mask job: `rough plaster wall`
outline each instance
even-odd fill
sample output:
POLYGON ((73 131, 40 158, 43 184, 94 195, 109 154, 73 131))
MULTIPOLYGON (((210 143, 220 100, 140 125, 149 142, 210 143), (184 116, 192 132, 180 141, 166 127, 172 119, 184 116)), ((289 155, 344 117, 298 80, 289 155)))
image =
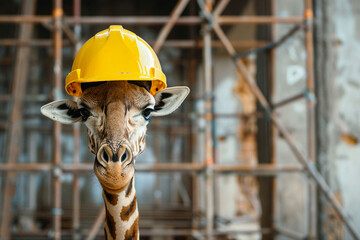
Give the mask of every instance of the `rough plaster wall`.
MULTIPOLYGON (((218 114, 231 114, 240 113, 242 108, 239 101, 233 93, 237 78, 235 66, 232 61, 227 55, 221 53, 216 55, 213 61, 214 69, 214 111, 218 114)), ((235 118, 217 118, 214 125, 216 137, 216 144, 217 148, 216 155, 217 162, 221 164, 238 164, 237 155, 238 150, 241 146, 237 139, 237 128, 239 124, 239 120, 235 118)), ((217 193, 218 197, 217 213, 221 218, 231 219, 235 217, 236 209, 236 200, 239 194, 238 191, 233 190, 238 188, 236 177, 232 175, 217 177, 217 184, 222 187, 219 188, 217 193)), ((198 135, 197 143, 198 157, 194 158, 200 160, 204 159, 204 143, 203 136, 198 135)), ((197 123, 199 130, 204 129, 205 123, 203 119, 200 119, 197 123)), ((197 107, 198 111, 202 111, 204 103, 201 99, 197 103, 197 107)), ((200 66, 198 74, 199 79, 203 78, 202 66, 200 66)), ((205 199, 201 200, 205 203, 205 199)))
MULTIPOLYGON (((245 219, 238 218, 237 223, 233 220, 238 217, 238 209, 239 202, 246 201, 245 197, 240 190, 237 177, 233 175, 222 175, 216 177, 215 182, 216 187, 215 196, 215 214, 220 221, 216 222, 218 229, 239 230, 255 230, 259 228, 258 224, 245 219)), ((240 102, 234 94, 234 90, 238 77, 234 63, 227 53, 221 49, 213 49, 214 53, 213 61, 214 95, 214 111, 218 114, 234 114, 242 112, 242 107, 240 102)), ((238 153, 241 148, 241 144, 238 138, 238 129, 240 122, 237 118, 218 118, 214 120, 216 154, 215 158, 218 164, 233 164, 240 163, 242 159, 238 159, 238 153)), ((203 133, 205 123, 205 119, 200 119, 196 121, 197 133, 196 151, 193 158, 203 163, 204 157, 205 141, 203 133)), ((240 25, 226 33, 231 39, 242 40, 252 40, 255 35, 253 26, 240 25)), ((203 63, 202 61, 197 70, 197 85, 196 87, 198 95, 203 96, 203 78, 203 63)), ((205 211, 205 190, 204 179, 200 179, 199 193, 200 197, 199 202, 199 206, 202 211, 205 211)), ((258 233, 248 235, 238 235, 233 239, 259 239, 258 233)), ((203 113, 204 105, 204 100, 197 100, 195 108, 198 113, 203 113)), ((253 8, 248 6, 246 12, 253 8)))
MULTIPOLYGON (((274 92, 272 101, 275 103, 299 93, 304 90, 305 86, 306 72, 305 66, 306 54, 304 46, 304 33, 300 31, 275 50, 274 92)), ((307 220, 307 214, 305 206, 307 196, 306 185, 306 180, 303 174, 290 173, 279 175, 276 182, 275 224, 297 232, 304 233, 306 229, 305 221, 307 220)), ((280 108, 276 111, 282 124, 287 128, 298 145, 306 152, 306 103, 303 99, 280 108)), ((275 139, 275 161, 280 165, 298 165, 296 158, 282 137, 276 134, 275 139)), ((302 16, 303 12, 303 1, 297 1, 277 0, 275 3, 275 14, 280 17, 302 16)), ((286 33, 293 25, 288 25, 280 24, 275 26, 274 31, 274 38, 278 39, 286 33)), ((283 236, 278 239, 285 239, 283 236)))
MULTIPOLYGON (((216 177, 215 208, 215 214, 222 221, 217 221, 217 227, 224 230, 254 230, 259 229, 259 224, 256 218, 254 221, 252 206, 249 207, 249 200, 241 190, 239 183, 238 177, 234 175, 222 175, 216 177), (224 219, 230 221, 224 225, 224 219)), ((215 113, 224 114, 232 114, 241 113, 243 109, 241 103, 234 93, 239 76, 238 75, 234 63, 227 53, 222 49, 214 49, 213 67, 214 81, 214 109, 215 113)), ((216 159, 217 163, 222 164, 244 164, 243 159, 239 158, 239 152, 242 147, 241 142, 239 142, 239 126, 242 122, 235 118, 217 118, 214 122, 215 133, 216 159)), ((226 32, 231 40, 253 40, 255 36, 255 25, 239 25, 226 32)), ((204 137, 198 133, 197 146, 198 151, 195 159, 204 159, 204 137)), ((260 239, 259 234, 239 234, 233 239, 260 239)), ((243 14, 248 15, 254 15, 254 2, 250 1, 243 14)), ((203 80, 203 66, 201 63, 198 70, 198 79, 203 80)), ((204 102, 200 99, 197 103, 196 109, 201 112, 203 108, 204 102)), ((198 130, 204 129, 204 121, 200 119, 197 123, 198 130)), ((202 81, 198 81, 199 95, 204 88, 199 84, 202 81)), ((202 197, 200 206, 205 206, 205 199, 202 197)), ((201 186, 199 191, 204 191, 205 187, 201 186)), ((237 49, 241 52, 245 49, 237 49)), ((205 196, 204 192, 199 195, 205 196)))
MULTIPOLYGON (((333 191, 340 193, 342 203, 347 213, 353 221, 357 229, 360 229, 360 194, 358 186, 360 179, 359 175, 360 167, 359 155, 360 153, 360 146, 356 141, 351 144, 343 137, 350 133, 354 139, 360 139, 360 110, 359 106, 360 98, 360 55, 360 37, 359 32, 360 26, 359 22, 360 18, 360 4, 358 0, 333 0, 327 2, 329 20, 328 24, 332 32, 329 36, 333 43, 329 50, 332 54, 330 59, 332 67, 330 70, 330 78, 327 83, 331 91, 327 100, 330 105, 329 111, 330 116, 327 128, 327 137, 329 141, 327 157, 327 164, 334 169, 325 170, 328 174, 328 181, 331 185, 333 191)), ((345 239, 352 239, 346 232, 345 239)))
MULTIPOLYGON (((316 43, 318 48, 326 49, 320 59, 316 59, 320 66, 325 66, 320 69, 317 76, 321 76, 320 91, 322 95, 318 98, 319 113, 319 124, 325 129, 323 133, 319 133, 319 156, 320 169, 334 192, 337 193, 347 213, 353 221, 357 229, 360 229, 360 209, 358 205, 360 198, 358 188, 360 164, 358 158, 360 151, 360 147, 357 141, 360 136, 360 109, 358 105, 360 98, 360 81, 359 76, 360 70, 360 38, 359 34, 360 4, 359 0, 323 0, 322 5, 325 17, 321 23, 324 29, 316 43)), ((275 102, 299 92, 305 87, 304 62, 306 56, 303 47, 303 35, 298 34, 276 50, 275 96, 273 100, 275 102)), ((306 213, 305 209, 306 191, 304 178, 300 175, 282 175, 277 182, 277 195, 276 222, 293 230, 300 232, 305 231, 306 213)), ((306 113, 305 102, 300 101, 278 111, 282 121, 289 130, 300 146, 306 147, 306 113)), ((302 15, 302 1, 292 1, 276 0, 276 14, 283 17, 287 16, 302 15)), ((279 163, 297 163, 284 141, 279 137, 276 143, 276 158, 279 163)), ((330 225, 329 220, 332 212, 329 208, 325 208, 323 229, 327 230, 334 238, 335 226, 341 227, 341 225, 330 225)), ((280 36, 287 30, 286 26, 281 25, 276 28, 276 37, 280 36)), ((352 239, 345 231, 344 239, 352 239)))
MULTIPOLYGON (((218 186, 216 194, 216 215, 223 219, 231 220, 226 224, 219 224, 219 229, 238 230, 242 229, 245 231, 258 230, 259 224, 254 213, 254 208, 250 199, 244 192, 244 186, 240 185, 238 176, 234 175, 221 175, 216 178, 216 185, 218 186)), ((243 107, 241 103, 234 93, 235 86, 239 77, 237 74, 233 61, 226 55, 220 53, 216 55, 214 62, 214 77, 215 81, 214 92, 215 99, 214 106, 215 113, 232 114, 243 112, 243 107)), ((219 164, 249 164, 246 160, 239 156, 239 152, 244 148, 239 140, 239 127, 242 123, 237 119, 233 118, 221 119, 215 120, 217 154, 216 158, 219 164)), ((260 239, 259 234, 253 234, 243 235, 239 234, 234 239, 260 239)), ((253 186, 246 186, 250 188, 253 186)), ((242 181, 244 184, 246 181, 242 181)))
MULTIPOLYGON (((236 82, 236 74, 232 60, 226 56, 220 57, 218 56, 215 60, 215 79, 217 79, 214 93, 216 101, 214 103, 215 112, 219 113, 232 114, 239 112, 241 108, 238 101, 232 91, 236 82), (224 72, 228 74, 223 74, 224 72)), ((217 139, 222 139, 217 141, 218 150, 217 155, 218 162, 222 164, 236 164, 238 161, 236 156, 240 144, 237 140, 237 128, 239 121, 233 118, 227 119, 216 119, 216 135, 217 139)), ((217 211, 220 216, 229 219, 235 218, 236 208, 237 210, 236 203, 239 197, 239 191, 233 191, 238 188, 238 186, 236 177, 230 175, 228 176, 222 176, 217 178, 217 185, 222 186, 218 190, 219 197, 218 198, 219 202, 217 211)))

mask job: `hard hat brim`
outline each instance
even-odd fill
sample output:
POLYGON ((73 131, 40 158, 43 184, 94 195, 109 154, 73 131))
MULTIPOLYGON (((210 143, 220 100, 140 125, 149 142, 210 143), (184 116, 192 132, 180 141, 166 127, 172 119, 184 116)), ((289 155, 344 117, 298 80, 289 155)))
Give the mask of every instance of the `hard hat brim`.
POLYGON ((136 73, 132 73, 120 72, 118 77, 114 77, 113 75, 106 76, 106 74, 92 78, 81 78, 81 73, 80 69, 76 69, 68 74, 66 78, 65 90, 68 94, 76 97, 80 97, 82 93, 81 83, 98 82, 105 81, 103 82, 112 81, 151 81, 152 83, 151 87, 150 92, 153 96, 159 91, 167 87, 166 82, 166 76, 160 71, 156 71, 154 68, 153 74, 147 75, 143 75, 136 73))

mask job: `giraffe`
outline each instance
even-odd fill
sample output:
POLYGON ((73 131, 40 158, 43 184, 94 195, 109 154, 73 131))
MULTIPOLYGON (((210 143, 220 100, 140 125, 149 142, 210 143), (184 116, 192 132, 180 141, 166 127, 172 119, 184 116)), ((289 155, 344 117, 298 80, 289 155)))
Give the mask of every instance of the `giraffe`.
POLYGON ((171 113, 179 107, 190 91, 188 87, 181 86, 163 89, 153 96, 149 93, 151 86, 151 81, 107 81, 109 82, 81 83, 82 95, 75 100, 59 100, 44 105, 41 109, 42 114, 55 121, 65 124, 71 124, 77 122, 82 122, 86 125, 88 132, 88 148, 95 155, 94 172, 104 190, 102 194, 106 209, 105 230, 105 239, 139 239, 139 231, 138 224, 139 218, 134 181, 136 157, 145 149, 145 134, 151 116, 163 116, 171 113))

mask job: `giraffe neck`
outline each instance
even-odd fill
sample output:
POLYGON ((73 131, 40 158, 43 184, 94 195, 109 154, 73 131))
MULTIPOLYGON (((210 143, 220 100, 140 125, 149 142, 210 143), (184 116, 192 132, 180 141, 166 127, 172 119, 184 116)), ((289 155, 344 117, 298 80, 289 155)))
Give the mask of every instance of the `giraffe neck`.
POLYGON ((104 188, 103 193, 103 197, 105 204, 106 209, 105 232, 105 239, 108 240, 114 239, 119 240, 139 240, 139 234, 138 221, 139 217, 138 213, 136 195, 134 184, 134 177, 128 186, 121 192, 115 194, 107 192, 104 188))

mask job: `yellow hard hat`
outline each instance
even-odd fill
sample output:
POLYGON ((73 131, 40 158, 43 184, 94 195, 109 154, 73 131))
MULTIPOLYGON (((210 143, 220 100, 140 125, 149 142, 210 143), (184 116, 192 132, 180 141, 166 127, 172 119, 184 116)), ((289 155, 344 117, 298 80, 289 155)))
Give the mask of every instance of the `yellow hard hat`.
POLYGON ((152 81, 150 92, 153 96, 159 91, 167 87, 166 81, 166 77, 162 71, 160 63, 153 49, 142 39, 132 32, 125 29, 119 25, 114 25, 100 32, 86 42, 79 51, 74 61, 71 72, 67 75, 65 88, 68 94, 77 97, 81 96, 82 91, 81 87, 81 83, 85 83, 105 81, 121 81, 125 80, 152 81))

